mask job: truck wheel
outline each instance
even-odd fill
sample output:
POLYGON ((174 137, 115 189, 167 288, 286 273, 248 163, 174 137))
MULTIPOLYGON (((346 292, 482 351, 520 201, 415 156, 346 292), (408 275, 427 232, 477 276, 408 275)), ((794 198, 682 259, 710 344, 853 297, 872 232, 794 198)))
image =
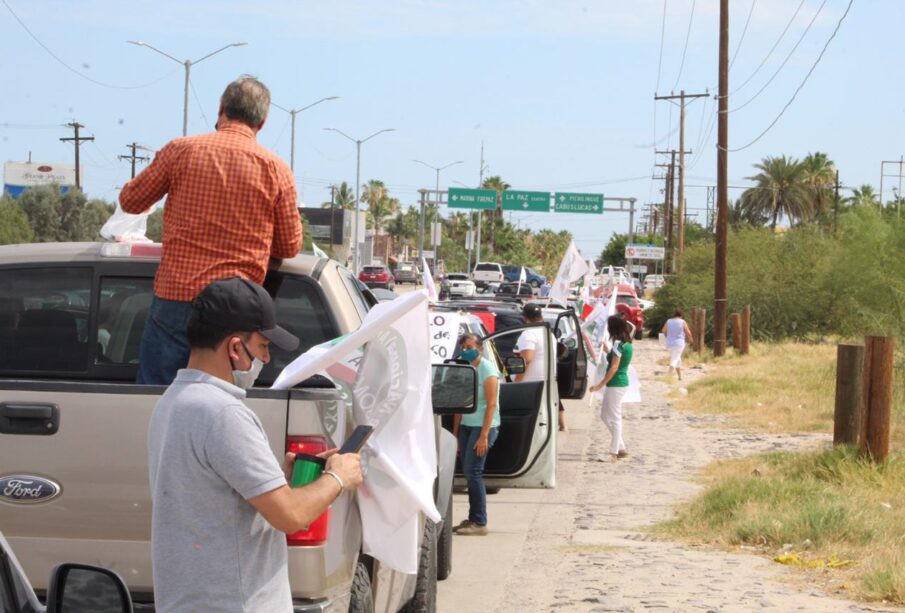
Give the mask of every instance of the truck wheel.
POLYGON ((643 337, 643 328, 639 328, 635 330, 634 339, 636 340, 641 340, 643 337))
POLYGON ((357 565, 356 570, 351 589, 351 595, 349 609, 349 613, 374 613, 373 593, 372 593, 370 576, 367 568, 363 562, 359 561, 357 565))
POLYGON ((435 613, 437 596, 437 539, 439 525, 427 519, 425 525, 420 554, 419 567, 416 582, 415 592, 411 600, 401 609, 401 613, 435 613))
POLYGON ((448 505, 445 516, 444 516, 437 543, 437 580, 442 581, 448 578, 452 570, 452 559, 453 535, 452 531, 453 523, 453 504, 452 495, 451 493, 448 505))

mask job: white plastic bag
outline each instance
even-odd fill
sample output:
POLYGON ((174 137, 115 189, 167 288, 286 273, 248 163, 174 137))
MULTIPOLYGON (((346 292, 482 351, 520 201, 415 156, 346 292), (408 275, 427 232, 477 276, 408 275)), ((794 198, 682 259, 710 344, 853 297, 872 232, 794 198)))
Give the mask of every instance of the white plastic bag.
POLYGON ((147 219, 152 211, 150 209, 144 213, 136 215, 125 213, 117 203, 116 209, 113 214, 106 222, 100 231, 100 235, 106 240, 118 242, 153 242, 146 237, 147 225, 147 219))
POLYGON ((667 346, 667 338, 665 334, 661 332, 661 333, 658 334, 658 339, 660 347, 665 349, 667 346))

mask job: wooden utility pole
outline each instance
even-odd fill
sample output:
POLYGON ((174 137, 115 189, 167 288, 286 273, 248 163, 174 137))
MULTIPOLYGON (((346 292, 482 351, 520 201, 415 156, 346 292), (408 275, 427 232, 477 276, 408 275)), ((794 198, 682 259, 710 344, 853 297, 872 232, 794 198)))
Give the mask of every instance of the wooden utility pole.
POLYGON ((833 445, 858 445, 861 426, 862 388, 864 356, 864 346, 840 344, 837 348, 837 358, 833 445))
POLYGON ((728 125, 729 31, 729 0, 720 0, 718 116, 717 171, 717 214, 715 238, 714 320, 713 353, 716 357, 724 355, 726 342, 727 288, 728 192, 728 125))
POLYGON ((736 353, 741 354, 742 338, 743 333, 742 330, 742 317, 740 313, 732 313, 731 317, 732 325, 732 335, 733 347, 736 353))
POLYGON ((666 100, 671 102, 678 99, 680 110, 679 145, 678 203, 677 208, 677 252, 680 257, 684 253, 685 233, 685 154, 694 152, 685 150, 685 115, 686 101, 709 96, 709 91, 702 94, 686 94, 682 89, 679 95, 655 96, 655 100, 666 100))
POLYGON ((742 320, 741 353, 744 355, 748 354, 750 350, 751 332, 751 305, 746 305, 743 309, 741 316, 742 320))
POLYGON ((80 129, 86 126, 74 121, 65 125, 74 129, 74 136, 58 139, 64 142, 72 141, 74 143, 75 151, 75 187, 81 191, 80 172, 80 146, 81 142, 90 141, 94 141, 95 137, 84 137, 80 136, 80 129))
POLYGON ((664 264, 665 272, 674 272, 674 261, 675 239, 674 233, 675 217, 675 208, 674 210, 675 199, 676 156, 678 152, 674 149, 665 151, 655 151, 656 154, 667 154, 671 156, 669 164, 657 164, 658 167, 663 167, 667 168, 666 179, 664 205, 664 219, 665 253, 664 264))
POLYGON ((893 387, 894 337, 867 336, 865 340, 865 346, 862 385, 861 429, 860 452, 876 463, 883 463, 888 455, 893 387))
POLYGON ((119 160, 129 160, 131 163, 131 178, 135 179, 136 173, 136 162, 146 162, 150 160, 150 156, 141 156, 136 154, 137 150, 147 151, 148 149, 134 142, 126 146, 131 151, 130 155, 119 155, 117 156, 119 160))

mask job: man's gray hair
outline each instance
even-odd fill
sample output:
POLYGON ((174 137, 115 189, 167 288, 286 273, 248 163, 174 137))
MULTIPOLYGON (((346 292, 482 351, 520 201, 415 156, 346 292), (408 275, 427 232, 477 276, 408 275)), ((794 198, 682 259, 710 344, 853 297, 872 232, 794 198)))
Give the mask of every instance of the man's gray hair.
POLYGON ((230 119, 240 121, 253 128, 258 128, 267 118, 271 101, 270 90, 255 77, 248 75, 243 75, 228 85, 221 97, 221 106, 226 116, 230 119))

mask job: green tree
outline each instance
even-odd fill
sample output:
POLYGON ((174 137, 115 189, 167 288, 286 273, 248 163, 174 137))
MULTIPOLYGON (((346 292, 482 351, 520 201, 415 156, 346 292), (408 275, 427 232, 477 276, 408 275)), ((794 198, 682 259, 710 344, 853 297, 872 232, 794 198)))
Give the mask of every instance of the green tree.
POLYGON ((771 219, 761 211, 747 208, 743 203, 743 199, 739 198, 729 208, 729 223, 733 229, 738 230, 746 226, 758 227, 762 227, 771 219))
POLYGON ((322 208, 330 208, 334 205, 340 209, 350 210, 354 208, 355 200, 355 194, 347 182, 343 181, 336 189, 333 203, 329 202, 330 201, 322 203, 322 208))
POLYGON ((398 199, 389 197, 388 195, 384 195, 373 204, 369 206, 368 216, 370 225, 374 228, 376 234, 380 234, 386 222, 386 218, 394 214, 399 210, 400 204, 398 199))
POLYGON ((864 184, 859 188, 853 188, 851 197, 846 200, 852 206, 875 206, 879 205, 879 198, 872 186, 868 184, 864 184))
POLYGON ((80 227, 79 232, 80 236, 79 240, 90 241, 100 240, 99 231, 107 220, 113 213, 116 206, 101 199, 91 199, 86 204, 80 215, 80 227))
POLYGON ((825 153, 815 152, 807 155, 801 162, 804 169, 805 180, 811 190, 813 201, 813 214, 820 215, 825 211, 831 200, 831 188, 835 183, 837 169, 834 164, 825 153))
POLYGON ((502 192, 511 188, 511 185, 507 183, 498 175, 494 175, 489 177, 483 181, 482 188, 487 189, 493 189, 497 191, 497 199, 495 211, 481 211, 485 217, 485 221, 489 221, 489 243, 492 251, 495 252, 496 238, 496 229, 502 222, 501 196, 502 192))
POLYGON ((146 236, 151 240, 159 243, 163 241, 163 223, 164 211, 162 206, 156 209, 148 216, 146 224, 146 236))
POLYGON ((760 163, 754 165, 759 173, 746 179, 755 181, 756 186, 745 191, 742 195, 742 206, 751 214, 765 214, 771 217, 771 228, 774 232, 779 219, 783 215, 793 222, 809 219, 813 212, 813 204, 804 166, 795 159, 784 156, 777 157, 767 157, 760 163))
POLYGON ((28 222, 34 234, 34 242, 55 242, 59 240, 61 208, 59 189, 57 186, 40 186, 25 190, 19 198, 19 205, 28 218, 28 222))
POLYGON ((34 237, 34 233, 29 225, 29 221, 27 216, 20 206, 16 199, 5 193, 0 200, 0 244, 14 244, 29 243, 33 241, 34 237))

